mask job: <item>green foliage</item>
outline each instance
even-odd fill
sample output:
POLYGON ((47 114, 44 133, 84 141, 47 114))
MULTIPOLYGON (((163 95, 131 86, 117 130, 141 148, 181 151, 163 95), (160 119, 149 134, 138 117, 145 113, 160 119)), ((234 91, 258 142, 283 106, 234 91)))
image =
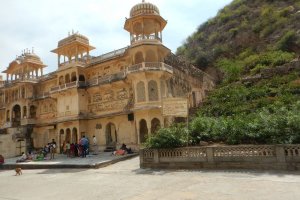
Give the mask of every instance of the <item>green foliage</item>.
MULTIPOLYGON (((248 50, 252 52, 248 57, 253 55, 252 59, 256 58, 261 61, 262 55, 270 53, 276 55, 276 50, 280 50, 283 52, 298 52, 300 47, 300 37, 296 33, 300 28, 298 23, 300 16, 296 11, 300 9, 298 1, 288 0, 290 1, 257 1, 235 0, 233 2, 219 11, 217 16, 200 25, 196 32, 191 35, 177 52, 178 55, 183 55, 199 68, 213 67, 217 66, 219 61, 224 58, 231 60, 235 63, 241 62, 237 56, 248 50)), ((269 66, 269 62, 273 67, 275 62, 266 60, 267 63, 259 62, 253 64, 249 70, 246 66, 241 66, 247 69, 243 72, 239 74, 249 73, 251 68, 257 68, 250 73, 258 73, 261 66, 269 66)), ((233 72, 229 79, 232 80, 236 79, 235 75, 241 68, 235 66, 227 70, 233 72)))
POLYGON ((292 30, 287 32, 286 32, 277 43, 277 48, 283 51, 288 51, 290 47, 291 46, 295 43, 297 39, 296 34, 296 32, 292 30))
POLYGON ((226 59, 222 59, 218 61, 217 66, 222 69, 225 73, 225 77, 224 82, 228 82, 229 83, 235 81, 237 81, 240 77, 240 75, 242 71, 242 65, 238 62, 236 62, 232 60, 226 59))
POLYGON ((202 140, 209 140, 217 142, 223 141, 229 144, 275 144, 300 143, 300 101, 293 103, 290 107, 278 106, 272 106, 252 113, 247 115, 243 114, 227 117, 213 117, 199 116, 192 121, 191 125, 191 131, 193 132, 193 136, 202 140))
POLYGON ((300 14, 297 12, 300 8, 299 0, 273 0, 259 1, 235 0, 219 12, 218 15, 199 27, 197 31, 178 49, 177 54, 185 56, 193 63, 200 67, 217 67, 224 75, 218 88, 211 92, 191 124, 190 143, 197 144, 201 140, 223 141, 230 144, 250 143, 254 144, 277 143, 300 143, 300 102, 300 80, 299 73, 291 73, 287 75, 277 76, 266 79, 245 81, 245 77, 261 73, 263 69, 280 66, 293 60, 299 52, 300 46, 300 38, 297 32, 300 28, 299 24, 300 14))
POLYGON ((152 135, 148 138, 147 139, 145 145, 148 148, 174 148, 183 146, 187 144, 188 136, 188 130, 181 124, 176 124, 168 128, 161 128, 156 134, 152 135))

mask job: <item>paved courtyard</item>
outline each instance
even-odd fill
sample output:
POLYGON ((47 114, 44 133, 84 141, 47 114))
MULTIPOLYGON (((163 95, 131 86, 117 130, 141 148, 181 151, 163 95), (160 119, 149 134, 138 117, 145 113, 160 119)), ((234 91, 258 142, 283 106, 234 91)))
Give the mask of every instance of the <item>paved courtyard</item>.
POLYGON ((233 200, 237 199, 242 200, 254 199, 291 200, 300 199, 300 173, 278 172, 236 171, 226 171, 222 170, 216 171, 201 170, 197 171, 179 170, 161 170, 139 169, 139 158, 135 157, 103 168, 95 169, 47 169, 23 170, 23 175, 15 176, 14 170, 0 170, 0 200, 12 200, 69 199, 86 199, 133 200, 146 199, 179 200, 183 199, 190 200, 192 199, 199 200, 203 199, 208 200, 233 200))

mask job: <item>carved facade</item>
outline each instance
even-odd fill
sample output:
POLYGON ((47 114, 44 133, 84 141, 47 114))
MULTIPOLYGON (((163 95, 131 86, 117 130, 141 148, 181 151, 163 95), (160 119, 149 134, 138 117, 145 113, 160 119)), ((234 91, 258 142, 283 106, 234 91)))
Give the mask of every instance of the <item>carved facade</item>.
POLYGON ((58 57, 58 69, 50 74, 43 75, 44 64, 34 52, 26 51, 12 62, 5 71, 7 79, 1 81, 0 94, 0 153, 9 157, 17 155, 26 148, 39 148, 43 146, 54 138, 60 147, 65 141, 76 142, 84 135, 91 139, 95 135, 102 150, 108 147, 118 147, 123 143, 137 150, 148 135, 152 134, 160 127, 166 126, 173 117, 166 117, 162 115, 162 101, 166 98, 188 98, 188 107, 194 107, 200 104, 206 92, 214 86, 211 77, 193 66, 182 61, 174 55, 162 44, 162 32, 167 23, 160 15, 158 8, 150 3, 142 2, 131 9, 130 16, 125 22, 124 29, 130 33, 131 44, 127 47, 95 57, 90 55, 90 51, 95 48, 89 44, 89 39, 77 33, 71 35, 59 41, 56 49, 52 50, 58 57))

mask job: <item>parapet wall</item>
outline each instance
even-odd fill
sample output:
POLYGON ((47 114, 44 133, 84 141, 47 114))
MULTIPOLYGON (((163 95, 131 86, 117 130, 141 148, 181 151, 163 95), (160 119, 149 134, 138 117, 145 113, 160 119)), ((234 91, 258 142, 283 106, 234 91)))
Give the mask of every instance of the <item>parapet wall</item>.
POLYGON ((182 169, 248 169, 271 170, 300 170, 300 145, 249 145, 245 146, 229 146, 207 147, 190 147, 171 149, 146 149, 140 150, 140 168, 147 168, 182 169))

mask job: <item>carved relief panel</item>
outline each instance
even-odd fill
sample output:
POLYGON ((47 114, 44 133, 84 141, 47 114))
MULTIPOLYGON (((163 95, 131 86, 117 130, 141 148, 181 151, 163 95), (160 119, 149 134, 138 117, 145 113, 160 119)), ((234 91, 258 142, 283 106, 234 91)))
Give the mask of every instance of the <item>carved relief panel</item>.
POLYGON ((104 91, 102 92, 97 92, 93 94, 91 94, 92 98, 92 101, 89 101, 89 105, 88 107, 89 111, 95 113, 103 112, 118 111, 116 110, 122 111, 125 109, 129 109, 128 105, 132 103, 133 93, 132 95, 132 90, 127 88, 123 88, 121 89, 104 91))

